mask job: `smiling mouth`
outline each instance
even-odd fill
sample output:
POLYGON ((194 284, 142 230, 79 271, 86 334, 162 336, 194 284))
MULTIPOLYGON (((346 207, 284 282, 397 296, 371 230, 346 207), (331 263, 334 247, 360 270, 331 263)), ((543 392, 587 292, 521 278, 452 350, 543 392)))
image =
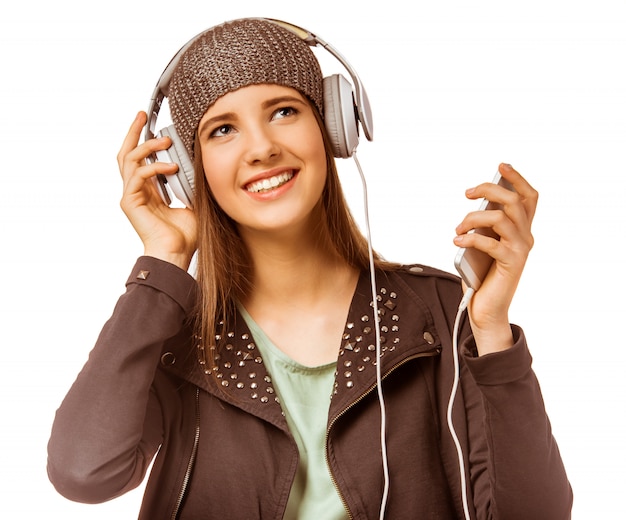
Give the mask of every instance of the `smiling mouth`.
POLYGON ((288 171, 280 174, 257 182, 254 182, 246 186, 246 191, 253 193, 261 193, 270 191, 276 188, 281 186, 286 183, 294 177, 294 171, 288 171))

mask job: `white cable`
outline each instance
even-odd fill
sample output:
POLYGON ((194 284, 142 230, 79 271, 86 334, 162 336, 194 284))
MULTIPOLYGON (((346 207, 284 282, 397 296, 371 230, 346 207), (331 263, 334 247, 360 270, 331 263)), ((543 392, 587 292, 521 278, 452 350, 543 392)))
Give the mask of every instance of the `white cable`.
POLYGON ((389 473, 386 442, 386 409, 383 395, 381 365, 381 349, 380 330, 375 272, 375 267, 369 220, 367 189, 366 181, 359 162, 354 152, 352 156, 357 166, 361 178, 363 189, 363 196, 366 236, 368 244, 371 285, 376 338, 376 365, 377 387, 381 418, 381 424, 380 437, 384 482, 383 494, 380 507, 379 519, 383 520, 389 491, 389 473))
POLYGON ((458 348, 458 339, 461 316, 467 307, 475 291, 468 287, 459 305, 455 320, 452 340, 453 346, 454 378, 450 397, 447 410, 447 418, 448 426, 456 448, 458 458, 462 497, 465 520, 470 520, 466 483, 465 466, 463 454, 461 446, 453 424, 452 415, 453 404, 459 384, 460 374, 458 348))
MULTIPOLYGON (((382 386, 381 357, 380 324, 379 320, 377 291, 375 273, 375 267, 369 219, 367 184, 357 156, 353 153, 353 157, 362 181, 365 225, 369 256, 370 274, 376 342, 376 367, 377 389, 381 418, 380 438, 384 481, 383 495, 381 501, 379 516, 379 520, 383 520, 389 492, 389 473, 386 440, 386 409, 382 386)), ((447 418, 448 426, 456 448, 459 465, 459 472, 461 484, 462 500, 465 520, 470 520, 468 501, 464 459, 462 449, 452 419, 452 410, 459 383, 460 375, 458 348, 458 339, 461 316, 467 307, 475 291, 468 287, 459 305, 454 325, 453 336, 453 348, 454 378, 447 410, 447 418)))

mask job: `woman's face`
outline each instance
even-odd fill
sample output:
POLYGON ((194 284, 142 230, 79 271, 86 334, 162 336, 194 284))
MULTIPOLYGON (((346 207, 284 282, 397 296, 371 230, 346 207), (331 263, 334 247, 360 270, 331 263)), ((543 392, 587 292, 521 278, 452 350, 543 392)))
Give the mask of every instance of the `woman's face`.
POLYGON ((281 231, 288 230, 307 231, 307 225, 315 225, 313 211, 321 197, 327 176, 326 155, 322 133, 312 108, 306 98, 295 89, 276 85, 263 84, 244 87, 221 97, 208 109, 200 123, 198 132, 205 175, 212 193, 222 209, 246 231, 281 231))

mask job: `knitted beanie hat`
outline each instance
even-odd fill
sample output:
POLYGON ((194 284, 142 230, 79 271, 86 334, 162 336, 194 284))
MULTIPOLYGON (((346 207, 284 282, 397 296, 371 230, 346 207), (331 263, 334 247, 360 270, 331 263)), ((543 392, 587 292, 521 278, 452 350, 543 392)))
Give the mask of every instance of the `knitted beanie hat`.
POLYGON ((268 83, 295 88, 310 99, 323 115, 322 75, 320 66, 308 44, 292 32, 270 21, 259 19, 240 19, 216 26, 199 35, 181 57, 173 73, 169 89, 168 102, 173 123, 190 157, 193 157, 193 145, 196 131, 200 121, 209 107, 221 96, 245 86, 268 83))

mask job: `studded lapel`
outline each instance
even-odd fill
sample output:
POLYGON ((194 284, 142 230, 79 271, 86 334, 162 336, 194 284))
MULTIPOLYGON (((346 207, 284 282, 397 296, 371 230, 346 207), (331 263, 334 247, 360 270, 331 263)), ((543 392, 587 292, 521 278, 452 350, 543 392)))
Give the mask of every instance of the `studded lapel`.
MULTIPOLYGON (((223 347, 217 356, 217 367, 214 371, 206 370, 204 345, 196 345, 196 355, 189 355, 189 344, 170 345, 162 357, 169 360, 167 369, 221 399, 284 429, 288 429, 276 392, 251 333, 242 317, 237 314, 233 330, 228 333, 223 347)), ((377 297, 381 342, 381 370, 383 377, 396 366, 409 359, 437 351, 441 346, 431 313, 425 303, 406 283, 398 272, 377 272, 377 297)), ((353 298, 338 353, 337 370, 331 403, 330 418, 336 416, 376 386, 376 335, 369 272, 362 272, 353 298)))
MULTIPOLYGON (((440 343, 431 314, 424 302, 406 283, 398 273, 393 272, 377 273, 377 300, 380 332, 381 360, 381 373, 384 377, 397 366, 407 360, 424 354, 437 352, 440 348, 440 343)), ((375 387, 377 354, 376 349, 376 336, 369 273, 364 273, 361 277, 355 293, 338 356, 337 371, 330 412, 331 420, 375 387)))

